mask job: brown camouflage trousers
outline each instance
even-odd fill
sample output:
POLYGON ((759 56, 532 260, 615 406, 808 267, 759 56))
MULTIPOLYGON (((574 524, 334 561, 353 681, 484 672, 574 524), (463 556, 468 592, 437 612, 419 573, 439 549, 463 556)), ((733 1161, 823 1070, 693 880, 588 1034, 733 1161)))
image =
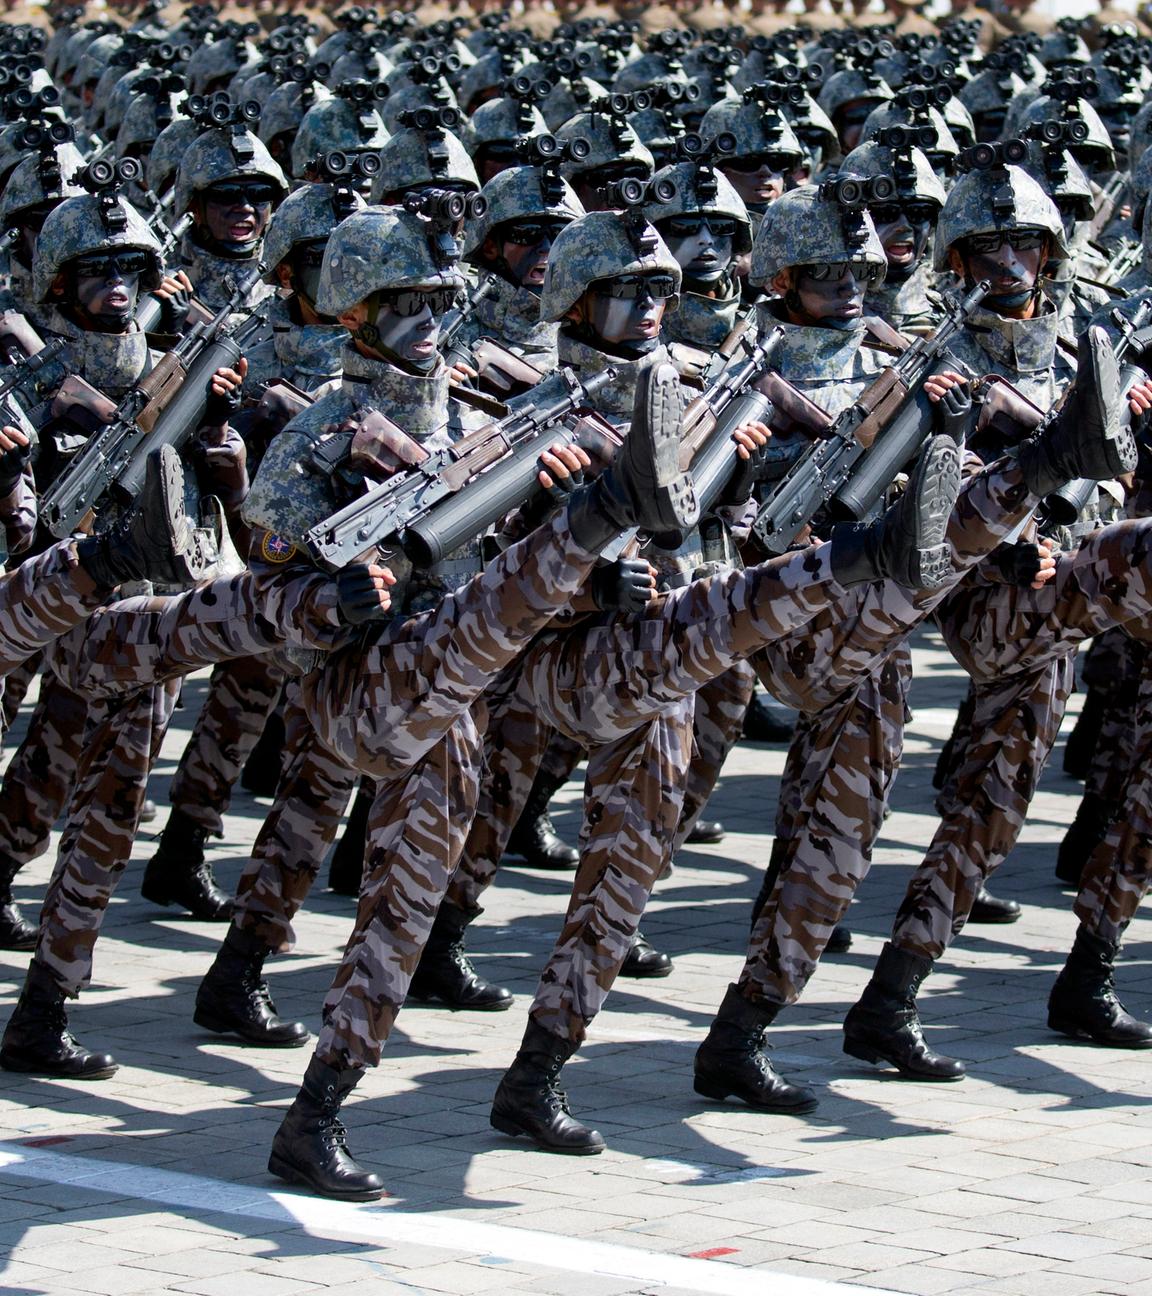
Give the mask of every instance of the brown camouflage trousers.
POLYGON ((73 998, 90 983, 94 947, 105 910, 130 855, 147 789, 148 776, 170 721, 179 692, 178 681, 173 680, 123 697, 94 702, 56 863, 42 907, 35 960, 49 970, 62 992, 73 998))
POLYGON ((745 715, 756 685, 756 670, 747 662, 740 662, 730 670, 702 687, 696 694, 693 721, 693 753, 688 770, 681 819, 671 853, 679 849, 704 810, 716 786, 725 760, 741 734, 745 715))
POLYGON ((1103 842, 1093 852, 1085 868, 1074 906, 1075 915, 1091 934, 1118 944, 1152 881, 1152 670, 1143 670, 1133 713, 1130 777, 1121 805, 1103 842))
POLYGON ((982 881, 997 867, 1016 840, 1060 722, 1072 682, 1074 653, 1087 638, 1152 614, 1152 518, 1115 523, 1090 535, 1075 553, 1058 556, 1055 578, 1039 591, 1004 585, 975 586, 956 591, 941 609, 940 625, 951 652, 974 680, 979 694, 967 755, 956 776, 951 806, 911 881, 894 923, 892 941, 904 949, 936 960, 963 926, 982 881))
POLYGON ((309 893, 338 830, 351 793, 358 780, 356 772, 320 744, 301 704, 298 679, 288 681, 284 714, 286 736, 283 764, 273 805, 258 834, 251 857, 237 884, 233 923, 258 934, 271 951, 285 953, 295 946, 295 934, 290 924, 309 893))
POLYGON ((47 851, 53 827, 68 801, 86 740, 90 709, 88 702, 62 683, 51 670, 43 671, 38 701, 31 715, 26 735, 6 768, 0 794, 0 876, 14 876, 19 869, 47 851))
POLYGON ((38 651, 9 674, 4 682, 2 704, 0 704, 0 723, 5 734, 10 730, 33 681, 41 671, 43 660, 42 654, 38 651))
POLYGON ((223 817, 230 805, 233 788, 280 695, 285 672, 267 655, 237 658, 218 664, 213 670, 206 699, 172 781, 169 794, 169 803, 216 837, 223 833, 223 817))
MULTIPOLYGON (((1144 676, 1152 667, 1152 655, 1147 644, 1133 639, 1121 628, 1096 638, 1088 655, 1089 660, 1102 655, 1097 649, 1107 640, 1112 651, 1106 652, 1105 665, 1112 667, 1111 678, 1113 685, 1106 694, 1105 709, 1100 733, 1085 782, 1085 797, 1094 797, 1097 802, 1118 810, 1125 797, 1135 758, 1137 712, 1144 676)), ((1085 679, 1089 672, 1085 662, 1085 679)))
POLYGON ((1003 460, 973 473, 974 457, 966 458, 969 471, 947 528, 954 574, 952 584, 918 595, 887 582, 858 588, 836 602, 799 633, 785 637, 751 660, 767 690, 803 715, 789 753, 779 812, 781 827, 791 835, 784 864, 754 924, 739 984, 746 997, 786 1005, 797 1000, 815 969, 834 928, 846 912, 858 884, 865 875, 903 739, 905 666, 895 652, 965 574, 1025 517, 1034 504, 1013 461, 1003 460))
POLYGON ((27 659, 81 623, 107 600, 107 591, 93 591, 89 577, 79 568, 74 543, 60 542, 22 564, 0 581, 0 680, 21 668, 27 659))

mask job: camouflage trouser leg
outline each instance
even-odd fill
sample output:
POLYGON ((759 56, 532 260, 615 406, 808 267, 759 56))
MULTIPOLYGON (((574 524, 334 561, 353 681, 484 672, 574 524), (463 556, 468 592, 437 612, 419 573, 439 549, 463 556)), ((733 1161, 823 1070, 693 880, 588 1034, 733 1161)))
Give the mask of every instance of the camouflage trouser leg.
POLYGON ((586 754, 585 748, 581 743, 562 734, 553 733, 545 749, 539 764, 538 773, 556 784, 561 784, 569 779, 586 754))
POLYGON ((665 868, 680 817, 691 744, 692 696, 687 696, 674 707, 612 743, 590 748, 580 860, 563 928, 542 973, 529 1015, 550 1033, 578 1045, 584 1040, 588 1026, 602 1007, 631 946, 650 893, 665 868))
POLYGON ((833 930, 845 914, 856 889, 870 867, 873 849, 902 750, 906 698, 910 675, 910 652, 900 643, 880 668, 870 672, 837 702, 816 711, 802 712, 789 750, 780 796, 773 856, 781 870, 752 929, 746 961, 738 983, 749 998, 785 1005, 796 1002, 815 969, 833 930))
POLYGON ((52 829, 69 798, 84 745, 90 704, 61 683, 51 671, 45 671, 41 681, 40 695, 29 722, 27 734, 6 768, 0 794, 0 875, 12 874, 47 850, 52 829))
POLYGON ((1131 776, 1118 814, 1114 817, 1104 840, 1094 851, 1085 868, 1074 907, 1075 915, 1090 933, 1110 942, 1118 943, 1152 882, 1152 670, 1144 669, 1133 714, 1131 776))
POLYGON ((370 817, 366 877, 360 893, 355 927, 326 1000, 315 1054, 331 1066, 375 1067, 403 1002, 475 812, 481 756, 481 740, 471 715, 465 711, 427 751, 412 769, 395 778, 381 780, 370 817))
POLYGON ((212 673, 208 695, 173 778, 169 795, 170 804, 217 837, 223 831, 223 817, 230 804, 233 787, 263 730, 267 717, 277 702, 284 677, 282 670, 267 656, 240 657, 217 665, 212 673))
POLYGON ((478 908, 484 892, 494 879, 511 834, 528 799, 536 775, 554 744, 563 752, 578 746, 564 735, 558 734, 540 713, 533 697, 515 690, 502 694, 498 689, 486 696, 487 728, 484 737, 484 762, 478 797, 478 808, 445 898, 468 913, 478 908))
POLYGON ((1014 842, 1057 729, 1072 679, 1072 656, 1081 642, 1111 627, 1149 616, 1152 605, 1152 519, 1139 519, 1108 526, 1088 537, 1076 553, 1058 557, 1055 578, 1039 591, 1010 586, 979 587, 958 591, 939 619, 951 652, 989 697, 974 721, 970 750, 958 786, 958 797, 912 880, 892 931, 894 944, 936 959, 965 922, 981 878, 997 865, 1014 842), (980 723, 991 729, 985 738, 980 723))
POLYGON ((1147 644, 1132 639, 1122 630, 1115 630, 1110 635, 1124 635, 1126 642, 1123 658, 1128 666, 1124 677, 1108 695, 1101 730, 1085 782, 1085 797, 1094 797, 1101 803, 1116 807, 1122 803, 1133 768, 1135 744, 1137 740, 1135 721, 1145 676, 1152 667, 1152 655, 1147 644))
POLYGON ((20 668, 28 658, 83 622, 106 600, 107 593, 85 592, 90 584, 89 578, 78 568, 75 545, 70 542, 61 542, 24 562, 0 581, 0 679, 20 668))
POLYGON ((10 673, 4 682, 2 704, 0 708, 0 723, 3 727, 3 733, 7 733, 15 722, 20 707, 30 688, 33 681, 40 672, 43 665, 43 654, 37 651, 10 673))
POLYGON ((55 868, 42 909, 35 960, 47 968, 63 992, 73 998, 90 982, 93 950, 108 902, 129 858, 147 788, 148 776, 174 708, 178 690, 174 682, 138 691, 128 697, 92 705, 97 721, 89 728, 55 868))
POLYGON ((594 565, 595 557, 578 548, 568 532, 566 514, 562 514, 501 554, 479 574, 428 612, 370 631, 362 642, 331 652, 322 668, 302 678, 300 698, 322 742, 359 772, 380 778, 396 778, 415 765, 572 597, 594 565))
POLYGON ((695 699, 693 737, 694 750, 688 773, 681 820, 673 847, 673 853, 681 846, 694 826, 716 786, 724 762, 741 733, 745 714, 755 688, 756 674, 749 662, 742 662, 699 689, 695 699))
POLYGON ((286 739, 284 761, 274 803, 256 839, 251 858, 238 883, 233 923, 260 936, 269 949, 285 953, 296 944, 291 922, 308 895, 337 832, 358 776, 349 766, 323 747, 302 710, 297 680, 288 684, 285 712, 286 739))

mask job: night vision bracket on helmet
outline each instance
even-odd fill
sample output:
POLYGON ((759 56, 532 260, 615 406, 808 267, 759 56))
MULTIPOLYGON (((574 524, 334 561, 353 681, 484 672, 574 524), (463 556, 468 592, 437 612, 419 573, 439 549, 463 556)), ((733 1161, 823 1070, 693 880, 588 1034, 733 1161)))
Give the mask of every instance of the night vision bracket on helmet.
POLYGON ((333 89, 333 95, 354 107, 357 111, 356 130, 363 142, 370 143, 379 132, 380 124, 376 105, 383 103, 390 95, 390 86, 385 82, 371 82, 360 80, 343 81, 333 89))
POLYGON ((140 180, 143 174, 141 165, 135 158, 125 158, 115 162, 103 159, 94 160, 71 177, 71 181, 96 199, 99 218, 108 235, 122 234, 127 228, 128 221, 127 214, 120 200, 126 187, 140 180))
POLYGON ((1024 164, 1028 155, 1027 142, 1017 138, 995 144, 981 143, 962 151, 957 160, 958 171, 965 174, 977 171, 985 171, 996 184, 990 196, 991 209, 998 222, 1015 216, 1016 202, 1008 170, 1008 166, 1024 164))
POLYGON ((617 210, 622 214, 625 233, 639 260, 657 255, 659 237, 644 210, 645 206, 664 205, 672 202, 678 196, 675 184, 667 179, 655 179, 645 182, 632 177, 626 177, 597 189, 607 208, 617 210))
POLYGON ((466 219, 477 220, 485 214, 488 208, 487 200, 480 194, 462 194, 453 190, 432 188, 406 196, 402 205, 405 211, 421 217, 429 226, 428 238, 435 262, 441 270, 449 269, 460 260, 462 252, 459 237, 466 219))
POLYGON ((380 172, 381 164, 378 155, 370 153, 350 153, 340 150, 332 150, 325 153, 317 153, 308 164, 307 173, 309 181, 328 184, 332 187, 331 198, 334 219, 337 223, 361 208, 363 202, 358 193, 364 183, 369 183, 380 172))

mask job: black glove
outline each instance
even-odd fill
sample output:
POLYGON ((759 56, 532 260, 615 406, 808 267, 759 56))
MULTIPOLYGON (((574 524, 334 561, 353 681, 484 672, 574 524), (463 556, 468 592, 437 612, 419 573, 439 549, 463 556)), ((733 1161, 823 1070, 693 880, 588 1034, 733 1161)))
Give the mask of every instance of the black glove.
POLYGON ((1021 541, 1013 543, 999 545, 989 553, 989 561, 994 564, 1004 583, 1025 587, 1030 586, 1039 574, 1041 559, 1041 550, 1034 542, 1021 541))
POLYGON ((959 445, 963 443, 969 426, 972 403, 972 397, 969 385, 966 383, 951 387, 934 406, 936 431, 950 437, 959 445))
POLYGON ((596 607, 601 610, 634 613, 642 611, 652 597, 653 589, 648 561, 638 558, 625 558, 594 568, 588 583, 588 591, 596 607))
POLYGON ((16 446, 0 454, 0 498, 6 498, 14 491, 32 457, 32 446, 16 446))
POLYGON ((772 442, 751 451, 748 460, 737 456, 735 469, 718 502, 718 506, 731 505, 741 505, 747 502, 755 487, 765 476, 770 458, 772 442))
POLYGON ((571 495, 585 482, 583 469, 577 469, 565 478, 557 478, 554 473, 541 462, 538 469, 548 473, 553 482, 551 487, 546 488, 546 493, 554 502, 563 506, 567 504, 571 495))
POLYGON ((219 394, 210 388, 208 394, 203 417, 203 426, 218 427, 226 425, 240 407, 242 396, 242 388, 235 388, 226 395, 219 394))
POLYGON ((341 571, 336 578, 339 615, 346 624, 355 625, 386 618, 391 613, 380 606, 380 591, 376 588, 372 574, 366 564, 353 564, 341 571))
POLYGON ((178 336, 184 332, 188 322, 188 315, 191 303, 191 296, 186 290, 180 290, 170 295, 159 299, 161 304, 160 319, 160 332, 178 336))

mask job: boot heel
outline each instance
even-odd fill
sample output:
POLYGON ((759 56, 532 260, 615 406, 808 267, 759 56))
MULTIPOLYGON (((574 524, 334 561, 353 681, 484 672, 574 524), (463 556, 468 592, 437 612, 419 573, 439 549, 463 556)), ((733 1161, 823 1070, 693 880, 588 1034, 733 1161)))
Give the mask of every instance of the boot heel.
POLYGON ((504 1134, 516 1137, 524 1134, 525 1132, 521 1125, 493 1111, 490 1115, 490 1123, 493 1128, 504 1134))
POLYGON ((1072 1021, 1066 1020, 1054 1014, 1049 1014, 1047 1021, 1048 1028, 1067 1037, 1074 1039, 1083 1038, 1083 1031, 1072 1021))
POLYGON ((884 1060, 876 1050, 864 1044, 846 1039, 843 1044, 843 1051, 847 1054, 865 1062, 876 1064, 884 1060))
POLYGON ((730 1096, 731 1090, 718 1083, 708 1081, 697 1077, 694 1081, 694 1091, 699 1095, 715 1101, 724 1101, 730 1096))
POLYGON ((193 1023, 213 1033, 225 1034, 229 1033, 232 1027, 220 1017, 200 1008, 196 1008, 193 1015, 193 1023))
POLYGON ((268 1172, 288 1182, 307 1184, 308 1182, 295 1167, 273 1152, 270 1156, 268 1163, 268 1172))

